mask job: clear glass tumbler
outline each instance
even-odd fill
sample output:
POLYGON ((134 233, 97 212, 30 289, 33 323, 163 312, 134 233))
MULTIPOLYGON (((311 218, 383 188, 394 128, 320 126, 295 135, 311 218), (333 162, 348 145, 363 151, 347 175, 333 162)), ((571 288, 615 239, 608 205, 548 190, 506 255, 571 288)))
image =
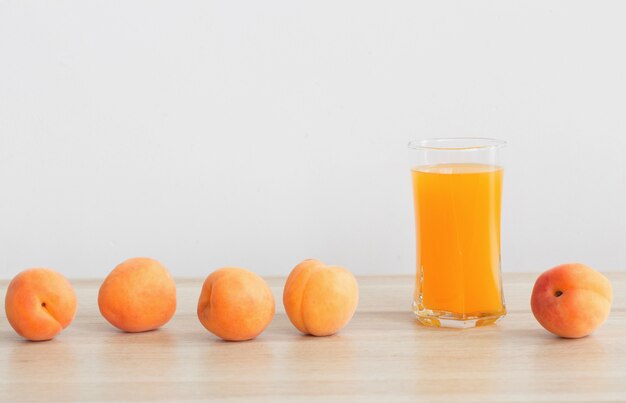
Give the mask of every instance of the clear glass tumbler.
POLYGON ((487 325, 493 323, 506 314, 501 278, 500 239, 500 219, 503 170, 500 159, 504 141, 485 138, 446 138, 415 141, 409 144, 413 186, 416 230, 416 249, 417 253, 416 280, 413 308, 418 320, 425 325, 439 327, 458 327, 462 328, 487 325))

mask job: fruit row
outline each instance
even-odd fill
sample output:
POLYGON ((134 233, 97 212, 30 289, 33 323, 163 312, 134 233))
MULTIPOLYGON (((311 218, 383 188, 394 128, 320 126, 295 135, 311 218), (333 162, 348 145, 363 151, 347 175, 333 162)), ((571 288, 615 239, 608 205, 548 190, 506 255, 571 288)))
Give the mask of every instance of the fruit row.
MULTIPOLYGON (((605 276, 589 267, 581 264, 564 264, 546 271, 536 280, 531 297, 531 309, 538 322, 547 330, 561 337, 572 338, 584 337, 592 332, 608 318, 612 302, 612 285, 605 276)), ((98 304, 102 316, 114 326, 126 332, 141 332, 160 328, 172 318, 176 310, 176 286, 167 269, 156 260, 148 258, 131 258, 118 265, 106 278, 99 289, 98 304)), ((206 329, 224 340, 237 341, 250 340, 261 334, 271 321, 275 312, 275 302, 268 284, 257 274, 241 268, 229 267, 216 270, 207 277, 203 284, 197 307, 198 319, 206 329)), ((338 266, 329 266, 315 259, 308 259, 297 265, 288 277, 283 290, 283 304, 290 321, 300 332, 317 336, 327 336, 337 332, 351 320, 358 303, 358 283, 348 270, 338 266)), ((9 284, 5 300, 5 308, 8 321, 17 333, 28 340, 39 341, 52 339, 73 321, 77 306, 77 298, 69 280, 51 269, 35 268, 20 272, 9 284)))
MULTIPOLYGON (((148 258, 133 258, 120 263, 106 278, 99 289, 98 304, 102 316, 115 327, 127 332, 141 332, 160 328, 172 318, 176 310, 176 286, 167 269, 158 261, 148 258)), ((228 267, 215 270, 204 281, 198 303, 197 312, 199 320, 206 329, 224 340, 240 341, 254 339, 270 324, 275 312, 275 302, 268 284, 257 274, 242 268, 228 267)), ((317 336, 327 336, 337 332, 350 321, 358 303, 358 286, 355 277, 347 270, 338 266, 330 266, 314 259, 308 259, 297 265, 290 274, 284 287, 283 300, 286 313, 293 324, 300 332, 317 336)), ((13 278, 8 287, 5 302, 7 319, 15 331, 24 338, 34 341, 50 340, 71 324, 77 310, 77 297, 70 282, 58 272, 42 267, 23 271, 13 278)))

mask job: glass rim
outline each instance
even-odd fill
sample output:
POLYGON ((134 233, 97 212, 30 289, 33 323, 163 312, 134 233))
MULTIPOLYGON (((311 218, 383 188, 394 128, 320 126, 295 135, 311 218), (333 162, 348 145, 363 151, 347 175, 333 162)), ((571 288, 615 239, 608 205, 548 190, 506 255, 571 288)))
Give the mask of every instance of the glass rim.
POLYGON ((408 149, 419 150, 442 151, 464 151, 498 149, 503 147, 507 144, 506 141, 492 138, 482 137, 454 137, 450 138, 432 138, 420 140, 414 140, 409 142, 408 149))

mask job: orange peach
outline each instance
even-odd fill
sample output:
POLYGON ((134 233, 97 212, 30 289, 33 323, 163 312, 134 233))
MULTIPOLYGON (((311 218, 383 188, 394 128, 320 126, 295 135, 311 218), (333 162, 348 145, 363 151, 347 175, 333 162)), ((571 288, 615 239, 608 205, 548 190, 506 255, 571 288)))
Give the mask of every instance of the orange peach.
POLYGON ((318 336, 324 336, 331 335, 337 332, 349 322, 355 312, 358 302, 358 285, 354 276, 347 269, 337 266, 328 266, 322 262, 314 259, 310 259, 302 262, 293 269, 286 282, 283 295, 283 302, 287 315, 295 327, 303 333, 318 336))
POLYGON ((23 271, 13 278, 8 287, 5 302, 5 309, 8 321, 16 332, 21 336, 29 340, 36 341, 51 340, 72 322, 77 308, 77 301, 75 293, 69 281, 60 274, 52 270, 44 268, 34 268, 23 271))
POLYGON ((606 320, 609 314, 612 301, 612 289, 611 284, 605 276, 589 267, 582 264, 573 263, 560 265, 545 272, 537 279, 532 292, 531 303, 532 312, 539 323, 547 330, 559 336, 566 338, 578 338, 586 336, 591 333, 606 320))
POLYGON ((104 318, 114 326, 124 331, 131 332, 141 332, 156 329, 167 323, 175 313, 176 307, 176 287, 174 281, 165 267, 157 261, 149 258, 131 258, 118 265, 107 277, 99 289, 98 300, 99 309, 104 318))
POLYGON ((232 341, 243 341, 255 338, 270 324, 275 312, 275 301, 271 290, 266 282, 258 275, 245 269, 233 267, 217 269, 207 277, 203 285, 197 308, 197 314, 200 321, 205 328, 215 335, 225 340, 232 341))

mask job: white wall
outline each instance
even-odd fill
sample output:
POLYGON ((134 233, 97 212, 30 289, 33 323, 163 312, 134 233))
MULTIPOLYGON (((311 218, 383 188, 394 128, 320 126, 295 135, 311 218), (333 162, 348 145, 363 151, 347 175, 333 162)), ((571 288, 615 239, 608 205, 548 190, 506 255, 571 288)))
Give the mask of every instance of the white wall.
POLYGON ((359 274, 409 273, 413 271, 413 221, 406 144, 410 138, 479 135, 509 140, 504 206, 503 261, 504 270, 537 271, 565 261, 582 261, 604 270, 626 269, 626 31, 624 2, 526 1, 462 2, 264 1, 0 1, 0 278, 10 277, 23 268, 40 265, 52 267, 72 277, 103 277, 119 261, 135 255, 153 256, 164 262, 176 276, 203 276, 222 265, 240 265, 266 275, 287 273, 299 260, 310 256, 346 266, 359 274))

